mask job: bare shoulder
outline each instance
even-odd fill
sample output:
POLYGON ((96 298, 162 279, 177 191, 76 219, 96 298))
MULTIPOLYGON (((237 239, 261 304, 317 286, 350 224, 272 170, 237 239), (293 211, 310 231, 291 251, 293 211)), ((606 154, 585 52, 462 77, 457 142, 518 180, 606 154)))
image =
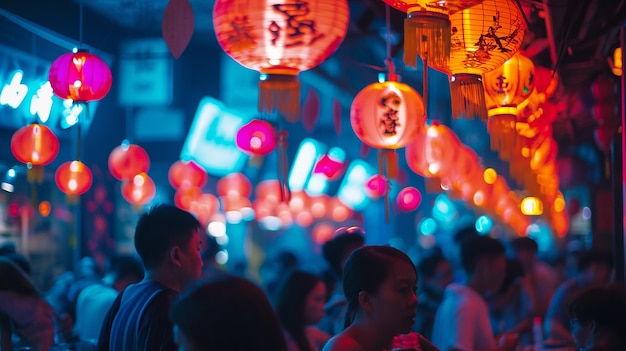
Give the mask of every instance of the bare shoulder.
POLYGON ((354 338, 351 337, 342 333, 330 339, 323 349, 323 351, 363 351, 363 349, 354 338))

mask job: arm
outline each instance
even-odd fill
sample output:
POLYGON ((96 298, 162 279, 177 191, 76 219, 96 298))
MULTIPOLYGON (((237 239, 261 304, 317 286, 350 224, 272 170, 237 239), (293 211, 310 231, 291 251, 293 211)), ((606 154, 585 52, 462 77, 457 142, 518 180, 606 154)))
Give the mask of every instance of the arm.
POLYGON ((138 330, 139 334, 138 340, 142 340, 144 345, 139 345, 139 350, 152 351, 156 350, 163 351, 177 351, 178 347, 174 341, 173 332, 173 324, 169 317, 169 313, 172 303, 177 297, 173 292, 165 291, 156 295, 146 308, 142 316, 140 325, 138 330))
POLYGON ((114 319, 120 307, 123 293, 120 293, 113 303, 111 307, 108 311, 103 321, 101 329, 99 334, 99 338, 97 344, 97 351, 109 351, 110 335, 114 319))

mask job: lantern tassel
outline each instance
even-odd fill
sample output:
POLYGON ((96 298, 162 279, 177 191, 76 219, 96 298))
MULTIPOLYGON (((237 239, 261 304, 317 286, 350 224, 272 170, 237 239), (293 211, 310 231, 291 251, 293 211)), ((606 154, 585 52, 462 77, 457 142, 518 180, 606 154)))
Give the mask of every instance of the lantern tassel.
POLYGON ((299 118, 300 96, 300 84, 296 74, 262 74, 262 78, 259 82, 259 96, 258 105, 259 111, 270 114, 276 111, 286 120, 290 122, 297 122, 299 118))
POLYGON ((404 63, 408 66, 416 68, 417 64, 417 56, 424 57, 427 53, 432 63, 436 67, 448 67, 450 55, 451 31, 451 23, 447 16, 436 13, 420 11, 409 13, 404 23, 404 63))
POLYGON ((288 184, 288 174, 289 168, 287 156, 287 131, 282 130, 278 132, 278 177, 281 189, 281 201, 285 203, 289 203, 291 197, 290 190, 288 184))
POLYGON ((471 74, 457 74, 452 77, 450 85, 451 91, 452 116, 456 119, 462 116, 469 119, 476 117, 482 120, 487 120, 488 116, 487 111, 482 80, 481 75, 471 74))
POLYGON ((500 158, 505 161, 511 160, 516 142, 516 117, 513 115, 497 115, 489 118, 488 123, 488 132, 490 136, 490 145, 492 151, 497 151, 500 158))
MULTIPOLYGON (((390 212, 389 193, 389 185, 387 185, 385 191, 384 195, 385 217, 385 223, 389 223, 390 212)), ((381 174, 386 177, 385 166, 385 162, 383 152, 379 149, 378 156, 378 173, 381 174)))

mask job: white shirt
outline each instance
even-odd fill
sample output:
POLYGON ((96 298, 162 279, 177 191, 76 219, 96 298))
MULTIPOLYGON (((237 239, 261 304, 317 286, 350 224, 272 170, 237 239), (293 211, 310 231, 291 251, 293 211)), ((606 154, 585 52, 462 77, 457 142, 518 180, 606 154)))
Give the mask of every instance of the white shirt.
POLYGON ((104 318, 117 296, 119 292, 113 288, 109 286, 101 284, 92 284, 81 291, 77 301, 75 331, 81 340, 88 341, 97 341, 104 318))
POLYGON ((490 323, 487 304, 483 298, 474 290, 463 285, 452 283, 444 290, 444 299, 437 311, 434 322, 432 342, 442 351, 446 351, 452 348, 465 351, 480 351, 491 350, 496 347, 494 338, 490 323))

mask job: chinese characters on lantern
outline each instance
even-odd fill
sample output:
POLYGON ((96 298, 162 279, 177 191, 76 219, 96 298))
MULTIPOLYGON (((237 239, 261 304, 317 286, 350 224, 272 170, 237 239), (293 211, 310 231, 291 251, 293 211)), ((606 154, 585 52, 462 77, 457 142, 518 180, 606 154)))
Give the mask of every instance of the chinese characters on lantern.
POLYGON ((382 119, 381 120, 381 125, 383 128, 383 132, 385 136, 393 136, 397 134, 396 128, 400 126, 399 121, 398 113, 401 103, 401 99, 395 92, 391 92, 383 97, 380 103, 384 110, 382 119))
POLYGON ((276 46, 277 42, 280 38, 281 32, 284 29, 286 33, 285 43, 284 47, 292 47, 306 45, 312 45, 318 40, 324 37, 324 33, 319 33, 315 27, 315 20, 306 18, 310 12, 309 5, 307 1, 298 0, 292 3, 273 4, 272 8, 285 17, 286 27, 282 28, 276 21, 272 21, 268 28, 272 35, 272 45, 276 46), (307 33, 310 36, 307 38, 307 33))
POLYGON ((252 49, 255 47, 255 42, 256 38, 253 33, 254 26, 250 22, 248 16, 236 16, 231 22, 232 29, 225 34, 228 36, 229 43, 230 41, 235 49, 239 50, 252 49))

